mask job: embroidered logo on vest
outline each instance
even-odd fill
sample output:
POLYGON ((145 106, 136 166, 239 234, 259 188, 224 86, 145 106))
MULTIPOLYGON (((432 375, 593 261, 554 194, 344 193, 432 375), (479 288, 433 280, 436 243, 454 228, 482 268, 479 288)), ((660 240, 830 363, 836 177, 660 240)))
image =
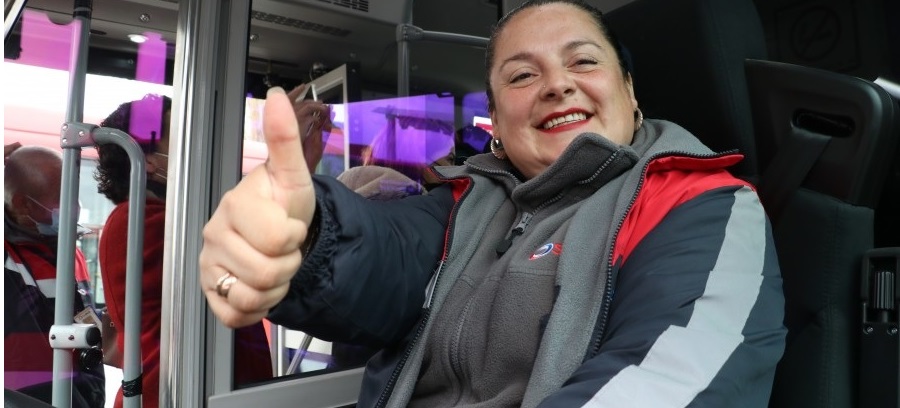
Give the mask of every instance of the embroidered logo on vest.
POLYGON ((531 260, 535 260, 540 258, 551 253, 558 256, 561 254, 562 248, 562 243, 547 243, 538 248, 529 258, 531 260))

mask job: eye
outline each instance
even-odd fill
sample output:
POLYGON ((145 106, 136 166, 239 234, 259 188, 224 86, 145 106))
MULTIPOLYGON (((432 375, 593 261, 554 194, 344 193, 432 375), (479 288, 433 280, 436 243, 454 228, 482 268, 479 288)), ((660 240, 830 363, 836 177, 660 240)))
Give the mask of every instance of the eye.
POLYGON ((575 72, 580 72, 584 73, 593 71, 599 64, 598 59, 588 56, 581 56, 573 59, 569 69, 575 72))
POLYGON ((524 72, 514 76, 510 81, 510 83, 515 83, 523 81, 528 79, 529 78, 533 77, 533 74, 532 74, 528 72, 524 72))

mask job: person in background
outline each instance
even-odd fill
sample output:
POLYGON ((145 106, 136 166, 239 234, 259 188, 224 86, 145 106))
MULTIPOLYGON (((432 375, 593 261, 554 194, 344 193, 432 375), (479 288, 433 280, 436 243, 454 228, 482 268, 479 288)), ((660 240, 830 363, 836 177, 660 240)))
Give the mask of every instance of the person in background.
MULTIPOLYGON (((49 149, 36 146, 22 146, 18 144, 5 145, 5 159, 4 192, 5 198, 4 227, 4 387, 15 390, 48 403, 52 403, 53 351, 49 343, 50 328, 54 324, 56 291, 57 255, 62 160, 59 154, 49 149)), ((102 364, 90 364, 80 358, 81 354, 76 352, 72 392, 72 407, 102 407, 105 401, 105 379, 102 364)), ((74 310, 77 316, 81 311, 93 315, 87 266, 83 254, 76 247, 74 265, 76 287, 71 288, 75 293, 74 310)), ((84 323, 98 323, 85 319, 84 323)))
POLYGON ((445 184, 422 195, 384 203, 364 199, 335 180, 308 174, 296 122, 283 89, 270 89, 263 122, 270 158, 224 196, 204 229, 204 246, 200 254, 200 284, 213 312, 226 326, 241 327, 264 319, 334 341, 359 342, 383 349, 367 363, 357 407, 683 407, 688 406, 767 407, 776 366, 785 348, 784 295, 770 224, 753 186, 726 171, 741 155, 713 152, 682 127, 670 122, 643 118, 622 49, 598 9, 578 0, 530 0, 498 21, 486 50, 488 109, 493 127, 491 153, 470 157, 463 166, 436 168, 445 184))
MULTIPOLYGON (((166 96, 148 95, 141 100, 124 103, 100 123, 101 127, 115 128, 128 133, 144 151, 147 187, 145 205, 141 319, 142 393, 143 408, 159 407, 160 344, 163 270, 163 253, 165 237, 165 200, 168 175, 169 127, 172 101, 166 96)), ((107 350, 111 356, 123 356, 127 352, 124 341, 126 284, 126 276, 129 197, 131 162, 125 151, 116 144, 98 145, 98 165, 95 175, 99 191, 116 205, 105 222, 99 241, 99 258, 109 319, 116 335, 115 350, 107 350)), ((272 378, 271 357, 262 324, 235 331, 235 384, 241 385, 272 378)), ((115 407, 123 406, 123 391, 121 387, 116 396, 115 407)), ((121 361, 107 361, 110 365, 122 367, 121 361)))

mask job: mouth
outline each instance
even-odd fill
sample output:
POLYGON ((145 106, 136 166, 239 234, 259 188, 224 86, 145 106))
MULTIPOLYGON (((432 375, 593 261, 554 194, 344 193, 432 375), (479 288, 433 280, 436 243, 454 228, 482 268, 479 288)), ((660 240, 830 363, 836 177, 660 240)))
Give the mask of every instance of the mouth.
POLYGON ((574 112, 547 120, 542 124, 540 126, 542 129, 547 130, 553 129, 561 126, 586 120, 589 116, 583 112, 574 112))

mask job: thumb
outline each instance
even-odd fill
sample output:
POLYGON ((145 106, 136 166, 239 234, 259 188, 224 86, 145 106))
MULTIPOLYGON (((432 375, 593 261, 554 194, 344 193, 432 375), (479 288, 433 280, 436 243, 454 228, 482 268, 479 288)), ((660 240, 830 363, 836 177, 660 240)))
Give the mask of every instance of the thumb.
POLYGON ((268 151, 268 158, 266 164, 266 169, 271 183, 273 199, 286 209, 289 217, 308 221, 313 216, 304 203, 314 198, 311 179, 304 156, 299 129, 293 110, 293 105, 281 87, 269 88, 263 114, 263 128, 268 151))

